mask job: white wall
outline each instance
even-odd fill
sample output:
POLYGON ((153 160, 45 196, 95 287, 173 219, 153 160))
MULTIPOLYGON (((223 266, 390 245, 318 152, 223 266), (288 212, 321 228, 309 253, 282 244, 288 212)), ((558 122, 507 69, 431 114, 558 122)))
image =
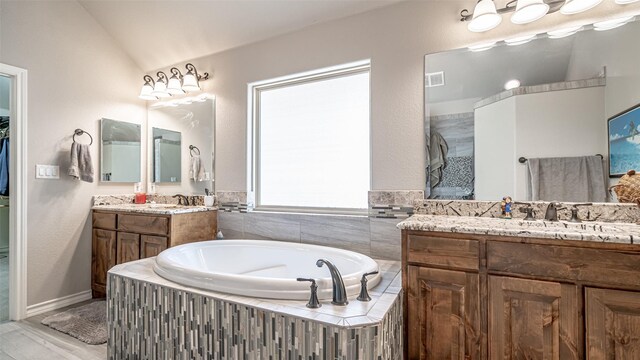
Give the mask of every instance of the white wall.
POLYGON ((607 150, 607 132, 604 117, 604 87, 587 88, 530 94, 511 97, 476 110, 476 191, 478 200, 494 200, 510 194, 514 200, 527 200, 527 166, 516 161, 520 157, 532 158, 549 157, 567 157, 605 154, 607 150))
POLYGON ((93 135, 94 143, 91 149, 96 179, 99 174, 99 120, 104 117, 139 123, 146 122, 146 105, 137 98, 144 74, 78 3, 65 1, 45 2, 17 1, 2 1, 0 11, 0 62, 28 69, 28 121, 27 194, 28 198, 27 231, 27 260, 28 304, 35 304, 90 289, 91 239, 91 225, 90 210, 93 194, 133 193, 132 184, 121 185, 81 182, 66 176, 71 139, 74 128, 82 128, 93 135), (35 180, 35 164, 60 164, 61 180, 35 180))
POLYGON ((474 148, 475 172, 475 200, 499 200, 508 195, 512 197, 515 192, 515 169, 517 162, 515 141, 516 137, 516 97, 511 97, 475 110, 474 136, 475 144, 474 148))
POLYGON ((475 103, 481 100, 481 98, 468 98, 465 99, 449 101, 433 103, 428 103, 428 108, 424 110, 428 112, 427 117, 440 116, 440 115, 457 114, 474 112, 475 103))
POLYGON ((640 57, 640 45, 638 41, 640 34, 640 20, 617 29, 601 32, 594 31, 582 33, 577 37, 573 47, 572 58, 568 70, 568 75, 571 79, 593 77, 596 71, 601 71, 606 65, 607 71, 605 94, 606 118, 611 117, 627 109, 640 103, 640 68, 638 64, 640 57))

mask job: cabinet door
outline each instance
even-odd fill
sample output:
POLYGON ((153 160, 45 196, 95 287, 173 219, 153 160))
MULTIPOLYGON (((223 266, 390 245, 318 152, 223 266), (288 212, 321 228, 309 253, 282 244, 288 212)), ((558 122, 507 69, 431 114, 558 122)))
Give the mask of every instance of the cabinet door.
POLYGON ((92 244, 92 291, 101 293, 101 295, 106 293, 107 272, 112 267, 116 265, 116 232, 107 230, 97 229, 93 229, 92 244))
POLYGON ((117 235, 117 263, 120 264, 122 263, 140 259, 140 235, 132 233, 118 232, 117 235))
POLYGON ((408 316, 406 320, 408 324, 408 359, 453 359, 460 360, 481 358, 481 346, 482 338, 480 326, 479 274, 411 266, 408 266, 408 316))
POLYGON ((609 359, 631 360, 640 359, 640 292, 633 292, 602 289, 586 288, 586 324, 587 358, 592 360, 609 359))
POLYGON ((140 243, 140 258, 146 258, 156 256, 161 252, 167 248, 167 237, 156 236, 142 235, 140 243))
POLYGON ((555 360, 582 359, 582 347, 579 342, 580 306, 578 302, 578 291, 577 286, 552 282, 537 281, 495 276, 489 276, 489 358, 495 360, 502 359, 555 360))

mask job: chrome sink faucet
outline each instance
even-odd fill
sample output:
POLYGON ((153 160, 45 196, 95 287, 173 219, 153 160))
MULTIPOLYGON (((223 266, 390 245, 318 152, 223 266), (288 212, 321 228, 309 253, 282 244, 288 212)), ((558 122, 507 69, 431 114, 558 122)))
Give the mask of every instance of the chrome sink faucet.
POLYGON ((319 259, 316 263, 317 267, 321 267, 326 264, 331 274, 332 280, 332 285, 333 295, 332 304, 340 306, 345 306, 348 304, 347 295, 346 289, 341 275, 338 269, 330 262, 324 259, 319 259))
POLYGON ((181 194, 177 194, 171 197, 176 198, 178 198, 179 205, 182 205, 189 206, 189 200, 187 196, 181 194))

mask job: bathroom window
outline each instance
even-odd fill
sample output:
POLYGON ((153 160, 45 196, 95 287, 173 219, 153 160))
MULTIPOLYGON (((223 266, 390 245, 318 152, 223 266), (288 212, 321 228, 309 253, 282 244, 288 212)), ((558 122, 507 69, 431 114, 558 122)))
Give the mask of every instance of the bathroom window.
POLYGON ((367 199, 370 182, 370 66, 368 61, 249 85, 253 105, 250 132, 251 142, 251 187, 255 197, 255 209, 266 210, 326 212, 342 212, 361 211, 368 207, 367 199))

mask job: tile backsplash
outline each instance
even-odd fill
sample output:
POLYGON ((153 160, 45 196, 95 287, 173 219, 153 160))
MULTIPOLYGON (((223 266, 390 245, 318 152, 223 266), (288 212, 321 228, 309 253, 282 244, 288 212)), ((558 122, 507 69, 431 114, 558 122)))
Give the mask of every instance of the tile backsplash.
MULTIPOLYGON (((414 204, 414 210, 416 214, 455 216, 488 217, 501 217, 501 206, 500 201, 470 201, 448 200, 416 200, 414 204)), ((596 203, 596 204, 584 206, 579 206, 578 216, 584 221, 618 222, 629 223, 638 223, 640 220, 640 208, 637 204, 615 203, 596 203)), ((540 201, 530 202, 514 203, 512 209, 513 218, 520 219, 525 217, 525 214, 519 210, 524 207, 523 203, 528 203, 532 205, 536 219, 544 219, 545 211, 550 202, 540 201)), ((560 220, 567 220, 571 218, 571 213, 572 203, 561 203, 561 208, 558 212, 558 216, 560 220)))

